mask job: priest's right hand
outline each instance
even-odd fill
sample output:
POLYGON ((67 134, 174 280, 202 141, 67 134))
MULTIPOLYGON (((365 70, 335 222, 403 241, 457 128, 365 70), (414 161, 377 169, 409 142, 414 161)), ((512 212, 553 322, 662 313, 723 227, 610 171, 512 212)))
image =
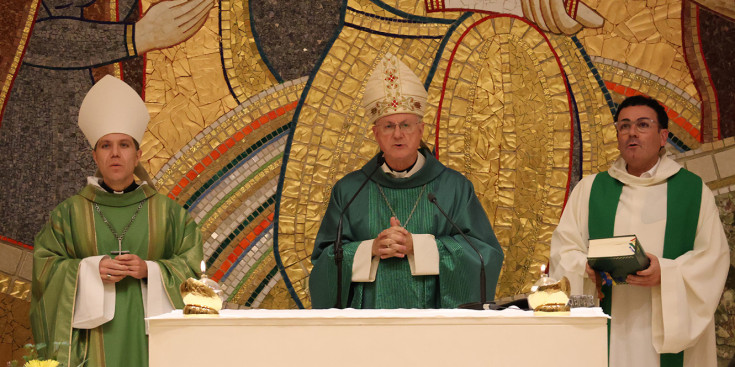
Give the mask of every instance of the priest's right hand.
POLYGON ((127 270, 125 266, 114 260, 109 257, 105 256, 99 263, 99 271, 101 279, 104 283, 116 283, 124 278, 127 270))

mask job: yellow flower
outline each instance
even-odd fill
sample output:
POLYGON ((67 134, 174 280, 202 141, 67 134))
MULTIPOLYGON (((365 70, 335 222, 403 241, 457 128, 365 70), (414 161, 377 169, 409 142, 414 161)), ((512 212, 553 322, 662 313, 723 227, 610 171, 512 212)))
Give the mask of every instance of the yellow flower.
POLYGON ((46 360, 42 361, 36 360, 32 360, 27 362, 24 366, 25 367, 57 367, 59 364, 59 362, 54 360, 46 360))

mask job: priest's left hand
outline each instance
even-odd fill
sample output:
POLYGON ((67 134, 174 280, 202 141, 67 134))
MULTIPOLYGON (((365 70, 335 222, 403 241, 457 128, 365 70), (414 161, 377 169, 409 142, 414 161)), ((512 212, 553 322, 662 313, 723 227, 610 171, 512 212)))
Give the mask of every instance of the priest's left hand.
POLYGON ((656 256, 649 253, 646 254, 650 260, 650 264, 648 268, 637 272, 635 275, 627 275, 626 282, 631 285, 641 286, 646 287, 651 287, 660 285, 661 281, 661 270, 659 260, 656 256))
POLYGON ((594 283, 595 284, 598 297, 600 300, 604 298, 604 295, 601 289, 602 285, 602 281, 599 273, 590 267, 589 263, 586 263, 586 268, 585 270, 588 276, 594 283))
POLYGON ((124 254, 122 255, 116 256, 114 260, 120 264, 126 266, 127 268, 126 274, 135 278, 140 279, 147 278, 148 273, 147 266, 146 262, 138 256, 134 254, 124 254))

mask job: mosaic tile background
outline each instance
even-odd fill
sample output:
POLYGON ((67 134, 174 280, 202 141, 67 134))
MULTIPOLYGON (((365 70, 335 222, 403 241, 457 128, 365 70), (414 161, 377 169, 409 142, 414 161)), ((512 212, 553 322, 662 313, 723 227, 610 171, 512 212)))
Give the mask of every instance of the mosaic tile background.
MULTIPOLYGON (((726 288, 716 314, 717 331, 718 357, 729 360, 735 357, 735 273, 731 254, 731 268, 726 283, 726 288)), ((735 198, 732 193, 718 195, 716 198, 718 204, 728 240, 730 244, 735 243, 735 198)))
MULTIPOLYGON (((668 149, 678 160, 704 178, 716 194, 732 246, 732 193, 735 189, 735 73, 735 5, 720 0, 682 1, 585 0, 605 20, 601 28, 585 28, 573 35, 545 32, 524 16, 503 14, 483 1, 311 0, 306 2, 219 0, 202 29, 186 42, 138 57, 99 63, 85 70, 87 83, 109 72, 122 77, 143 94, 153 118, 142 144, 144 160, 157 188, 187 208, 197 218, 204 235, 207 273, 222 284, 230 308, 310 308, 307 285, 311 247, 333 183, 368 160, 378 150, 359 107, 364 81, 379 57, 387 52, 395 53, 423 79, 430 95, 424 139, 444 163, 470 177, 507 255, 496 297, 526 293, 548 258, 548 244, 568 193, 581 176, 605 169, 617 156, 612 118, 617 103, 627 96, 642 92, 663 101, 672 120, 668 149)), ((0 326, 0 363, 17 356, 21 344, 30 340, 27 317, 33 225, 7 221, 0 226, 0 326)), ((33 141, 31 136, 17 136, 21 130, 9 130, 7 107, 22 65, 37 11, 51 1, 3 1, 0 39, 1 114, 0 137, 33 141)), ((734 286, 730 280, 717 316, 719 355, 724 364, 735 354, 734 286)), ((84 11, 87 18, 120 21, 121 6, 131 23, 144 14, 152 1, 98 0, 84 11)), ((44 205, 9 205, 0 199, 0 211, 5 216, 42 222, 57 199, 46 199, 44 205)), ((0 157, 3 182, 16 175, 26 178, 24 186, 4 185, 2 198, 18 196, 20 190, 39 186, 31 172, 16 174, 12 162, 0 157)), ((59 166, 57 176, 71 178, 53 194, 65 196, 81 187, 81 171, 59 166)), ((24 130, 45 126, 33 112, 26 112, 24 130)), ((33 94, 22 94, 31 107, 46 103, 33 94)), ((66 129, 49 142, 66 142, 72 130, 66 129)), ((88 86, 64 84, 81 96, 88 86)))

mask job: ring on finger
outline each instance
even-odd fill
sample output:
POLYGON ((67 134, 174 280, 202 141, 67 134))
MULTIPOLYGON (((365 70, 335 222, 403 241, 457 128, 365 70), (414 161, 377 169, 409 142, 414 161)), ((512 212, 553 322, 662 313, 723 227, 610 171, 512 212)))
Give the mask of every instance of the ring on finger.
POLYGON ((107 273, 106 276, 107 279, 111 279, 111 274, 107 273))

